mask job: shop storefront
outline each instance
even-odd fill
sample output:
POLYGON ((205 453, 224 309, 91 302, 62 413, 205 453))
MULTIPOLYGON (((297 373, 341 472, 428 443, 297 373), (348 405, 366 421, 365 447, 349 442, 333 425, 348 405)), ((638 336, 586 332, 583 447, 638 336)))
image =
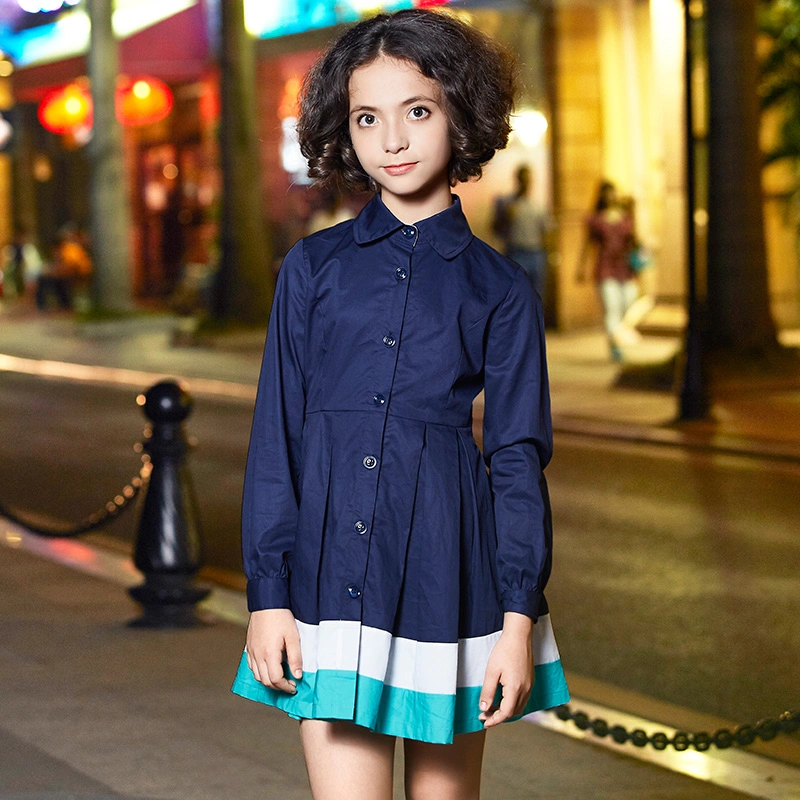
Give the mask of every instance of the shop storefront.
MULTIPOLYGON (((208 259, 219 181, 214 128, 218 117, 217 79, 210 51, 206 7, 195 0, 144 0, 121 0, 113 20, 119 40, 120 76, 118 83, 117 114, 122 124, 129 198, 132 214, 131 247, 134 290, 139 297, 164 298, 173 291, 187 257, 208 259), (121 107, 122 93, 126 86, 135 94, 143 87, 149 101, 121 107), (155 90, 167 92, 168 104, 162 113, 152 113, 155 90)), ((91 136, 91 117, 51 122, 41 114, 48 100, 68 87, 88 94, 86 52, 88 48, 88 19, 80 6, 38 26, 22 29, 4 39, 17 68, 11 77, 18 130, 14 150, 14 204, 8 228, 15 222, 34 233, 44 256, 58 231, 68 224, 82 230, 88 229, 89 202, 88 197, 89 171, 86 146, 91 136)))
MULTIPOLYGON (((565 330, 598 324, 601 312, 593 285, 575 281, 585 237, 584 222, 602 178, 611 180, 635 202, 638 234, 653 258, 639 280, 651 328, 680 329, 685 279, 685 172, 683 0, 392 0, 330 0, 265 2, 245 0, 246 22, 256 40, 258 107, 264 205, 267 224, 272 225, 277 258, 305 231, 309 217, 321 200, 308 186, 303 162, 293 137, 298 92, 305 72, 333 36, 364 14, 416 5, 443 5, 511 47, 521 57, 523 89, 509 146, 490 163, 481 181, 457 188, 476 234, 499 246, 490 229, 494 199, 512 191, 517 168, 524 164, 532 169, 534 201, 551 212, 556 224, 546 301, 548 323, 565 330)), ((124 129, 134 221, 135 287, 141 296, 166 296, 187 257, 202 258, 213 233, 219 187, 215 133, 219 110, 218 79, 213 56, 219 0, 119 0, 121 8, 138 3, 160 12, 146 27, 122 32, 121 46, 122 69, 132 74, 148 74, 167 82, 174 95, 174 108, 166 118, 154 124, 124 129)), ((21 202, 39 210, 34 226, 41 232, 66 221, 65 214, 85 214, 86 165, 79 141, 46 133, 31 120, 27 159, 35 190, 20 193, 21 202)), ((776 300, 776 319, 780 325, 798 324, 798 270, 792 235, 767 202, 767 232, 771 279, 786 301, 776 300)), ((48 89, 85 74, 85 42, 77 51, 18 67, 12 79, 17 103, 32 109, 48 89)), ((344 198, 351 213, 355 213, 366 198, 344 198)))
MULTIPOLYGON (((599 319, 597 300, 592 287, 577 285, 574 278, 584 239, 583 220, 596 195, 597 181, 604 177, 613 181, 622 193, 635 199, 637 232, 652 254, 652 263, 639 278, 643 299, 637 310, 645 330, 681 333, 684 318, 686 286, 686 166, 684 27, 684 0, 573 0, 554 3, 554 40, 557 53, 553 72, 555 117, 554 152, 557 215, 559 220, 559 325, 563 328, 582 327, 599 319)), ((787 220, 779 195, 786 182, 774 166, 765 175, 765 230, 773 316, 779 328, 800 325, 800 278, 795 227, 787 220)), ((695 125, 701 128, 707 77, 699 67, 694 74, 695 125)), ((702 207, 694 216, 701 237, 708 219, 702 207)), ((702 13, 703 1, 690 3, 690 13, 702 13)), ((769 133, 771 122, 767 117, 762 133, 769 133)), ((696 128, 695 136, 702 138, 705 132, 696 128)))
MULTIPOLYGON (((447 5, 522 54, 524 91, 509 149, 496 157, 481 182, 458 188, 477 234, 491 240, 490 215, 494 197, 512 190, 514 170, 523 163, 533 167, 536 202, 549 207, 552 203, 552 172, 548 123, 551 116, 545 78, 543 16, 521 0, 462 2, 442 0, 399 0, 377 3, 364 0, 266 3, 250 0, 245 3, 247 28, 257 39, 257 77, 263 192, 267 222, 272 225, 278 258, 302 234, 319 198, 308 186, 304 166, 292 134, 298 94, 304 74, 331 38, 366 13, 405 7, 447 5)), ((218 34, 210 21, 217 18, 216 1, 173 0, 185 7, 178 10, 161 3, 160 17, 140 30, 121 33, 121 71, 132 75, 149 74, 168 82, 176 100, 171 114, 155 124, 125 128, 125 144, 133 215, 134 286, 140 296, 168 295, 188 251, 208 240, 208 224, 214 224, 218 186, 215 129, 218 113, 218 81, 209 48, 218 34), (198 236, 199 222, 205 230, 198 236)), ((66 222, 85 224, 88 205, 86 198, 87 167, 80 134, 63 136, 50 135, 34 122, 33 108, 52 88, 86 75, 85 42, 72 38, 70 48, 53 31, 54 40, 46 60, 28 44, 29 62, 19 57, 13 84, 18 105, 26 106, 30 136, 27 174, 33 176, 33 186, 19 194, 30 197, 27 215, 43 240, 66 222)), ((366 198, 344 198, 348 208, 355 213, 366 198)))

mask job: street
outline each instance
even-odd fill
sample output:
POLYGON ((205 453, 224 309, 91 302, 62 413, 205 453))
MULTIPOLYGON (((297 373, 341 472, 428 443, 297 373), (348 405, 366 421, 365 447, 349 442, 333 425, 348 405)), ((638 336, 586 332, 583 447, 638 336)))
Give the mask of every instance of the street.
MULTIPOLYGON (((797 512, 800 464, 561 434, 556 436, 556 456, 547 471, 553 504, 555 531, 555 564, 548 595, 563 661, 569 671, 675 704, 741 722, 753 722, 797 705, 800 682, 800 590, 797 512)), ((144 420, 131 389, 72 384, 7 373, 0 380, 0 500, 7 505, 36 512, 38 517, 76 522, 117 494, 138 470, 140 458, 132 446, 141 439, 144 420)), ((197 444, 190 457, 202 523, 207 564, 239 572, 239 505, 251 410, 248 402, 199 398, 186 428, 197 444)), ((104 531, 127 541, 136 534, 134 509, 104 531)))

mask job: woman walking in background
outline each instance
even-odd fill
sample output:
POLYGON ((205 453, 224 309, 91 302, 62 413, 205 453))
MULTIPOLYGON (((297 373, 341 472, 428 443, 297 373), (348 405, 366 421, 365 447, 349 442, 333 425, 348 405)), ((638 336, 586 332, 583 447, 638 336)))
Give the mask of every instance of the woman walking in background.
POLYGON ((603 181, 599 187, 594 210, 586 219, 586 238, 579 262, 577 276, 579 282, 585 281, 587 257, 592 246, 596 248, 594 279, 598 287, 604 314, 604 324, 609 343, 611 358, 615 361, 621 361, 620 339, 624 335, 623 318, 638 296, 638 288, 630 257, 636 242, 632 199, 627 201, 618 197, 615 185, 609 181, 603 181))

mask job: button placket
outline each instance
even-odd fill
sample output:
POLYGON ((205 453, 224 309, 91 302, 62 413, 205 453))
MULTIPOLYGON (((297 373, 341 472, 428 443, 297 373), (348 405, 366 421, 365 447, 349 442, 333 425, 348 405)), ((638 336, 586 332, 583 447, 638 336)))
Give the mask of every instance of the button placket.
POLYGON ((369 514, 371 506, 373 514, 377 495, 378 476, 381 471, 380 458, 383 445, 383 432, 389 400, 393 389, 399 349, 399 340, 406 312, 409 294, 412 256, 418 240, 418 230, 412 226, 405 226, 400 232, 402 243, 400 249, 407 260, 394 263, 393 273, 398 291, 393 295, 392 310, 380 341, 391 353, 391 358, 381 359, 381 367, 376 384, 381 387, 380 391, 373 390, 371 404, 384 411, 373 418, 376 426, 363 442, 366 453, 362 459, 363 472, 357 482, 363 488, 358 493, 357 506, 353 507, 351 542, 355 558, 350 564, 349 578, 355 580, 345 586, 345 603, 352 599, 361 602, 362 592, 367 580, 366 558, 374 538, 371 531, 371 517, 360 517, 356 514, 369 514))

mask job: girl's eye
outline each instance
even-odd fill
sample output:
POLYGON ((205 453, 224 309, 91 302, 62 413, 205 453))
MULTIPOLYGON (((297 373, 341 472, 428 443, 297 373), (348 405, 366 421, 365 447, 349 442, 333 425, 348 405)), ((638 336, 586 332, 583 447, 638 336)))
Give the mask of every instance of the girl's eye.
POLYGON ((417 106, 412 108, 409 112, 409 116, 413 119, 423 119, 430 115, 430 110, 422 106, 417 106))
POLYGON ((361 115, 357 119, 357 125, 364 127, 368 127, 374 125, 376 121, 376 117, 370 113, 366 113, 361 115))

